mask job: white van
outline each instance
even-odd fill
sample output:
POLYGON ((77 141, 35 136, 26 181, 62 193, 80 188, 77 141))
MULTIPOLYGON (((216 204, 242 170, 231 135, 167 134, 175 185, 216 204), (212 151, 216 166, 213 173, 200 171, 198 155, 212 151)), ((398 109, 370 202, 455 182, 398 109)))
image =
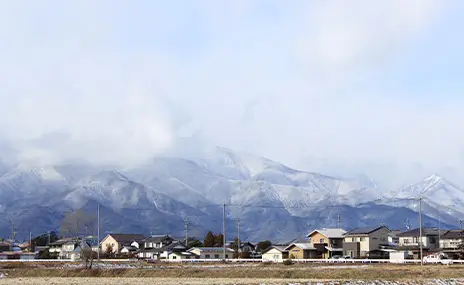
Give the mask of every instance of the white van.
POLYGON ((424 257, 423 260, 424 263, 439 264, 439 263, 441 264, 448 265, 453 264, 453 260, 449 259, 448 259, 446 255, 442 253, 438 254, 434 254, 430 255, 424 257))

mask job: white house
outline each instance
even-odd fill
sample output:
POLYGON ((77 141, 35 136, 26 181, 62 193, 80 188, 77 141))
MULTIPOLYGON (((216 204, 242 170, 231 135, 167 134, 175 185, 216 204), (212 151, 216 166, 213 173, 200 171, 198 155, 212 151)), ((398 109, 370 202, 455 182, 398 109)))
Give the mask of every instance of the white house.
POLYGON ((172 260, 190 259, 196 259, 197 257, 194 253, 190 252, 172 252, 168 254, 167 259, 172 260))
POLYGON ((68 243, 63 244, 61 251, 58 256, 58 258, 63 259, 69 259, 76 260, 80 258, 82 250, 87 249, 85 248, 90 248, 90 246, 86 241, 82 240, 74 240, 70 241, 66 242, 68 243))
POLYGON ((462 230, 447 230, 440 238, 440 248, 447 249, 457 249, 459 245, 464 244, 464 231, 462 230))
MULTIPOLYGON (((194 254, 200 259, 224 259, 224 249, 221 247, 205 247, 201 248, 195 247, 190 249, 186 251, 194 254)), ((229 248, 226 248, 225 260, 233 257, 234 250, 229 248)))
MULTIPOLYGON (((411 230, 397 234, 399 238, 399 246, 402 247, 416 248, 420 246, 420 228, 415 229, 411 230)), ((438 229, 432 228, 423 228, 422 233, 422 247, 430 249, 434 249, 439 247, 438 243, 439 233, 438 229)))
POLYGON ((286 246, 271 246, 271 247, 265 250, 262 254, 262 260, 264 261, 268 261, 277 262, 285 260, 283 259, 288 259, 289 255, 287 249, 286 251, 286 246))
POLYGON ((168 235, 152 235, 152 236, 142 241, 144 245, 142 250, 139 251, 138 256, 139 258, 156 260, 162 258, 167 258, 167 254, 161 256, 165 250, 165 247, 172 244, 174 240, 168 235))

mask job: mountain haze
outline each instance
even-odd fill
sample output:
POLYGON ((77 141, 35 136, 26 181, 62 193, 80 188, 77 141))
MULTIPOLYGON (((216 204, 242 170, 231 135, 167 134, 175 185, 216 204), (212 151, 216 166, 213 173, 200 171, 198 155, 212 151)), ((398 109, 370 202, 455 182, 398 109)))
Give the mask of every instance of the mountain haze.
MULTIPOLYGON (((269 159, 218 147, 200 156, 181 155, 158 156, 143 164, 133 167, 101 167, 83 164, 68 164, 39 167, 20 165, 5 168, 0 177, 0 212, 4 218, 0 220, 0 235, 7 237, 11 232, 11 222, 13 220, 18 237, 27 237, 29 233, 38 234, 57 229, 66 212, 81 208, 96 215, 97 205, 101 205, 101 232, 128 232, 150 234, 170 233, 177 236, 183 235, 184 219, 190 222, 189 235, 202 238, 208 230, 222 232, 222 203, 227 204, 227 234, 230 239, 237 234, 235 219, 241 218, 241 237, 254 241, 265 239, 285 241, 304 236, 310 230, 320 227, 335 227, 340 216, 340 225, 346 229, 383 224, 399 229, 418 226, 418 197, 423 196, 424 224, 430 226, 453 227, 464 212, 464 191, 441 177, 435 175, 405 189, 387 192, 368 179, 347 179, 293 169, 269 159)), ((88 234, 95 234, 96 230, 92 228, 88 234)))

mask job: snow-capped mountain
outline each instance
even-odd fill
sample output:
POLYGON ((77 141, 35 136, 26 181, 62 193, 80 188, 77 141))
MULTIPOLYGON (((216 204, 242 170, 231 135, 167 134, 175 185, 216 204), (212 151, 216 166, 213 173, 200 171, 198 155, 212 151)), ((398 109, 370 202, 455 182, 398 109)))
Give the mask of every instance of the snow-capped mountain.
MULTIPOLYGON (((241 218, 241 235, 255 241, 266 238, 282 241, 303 235, 312 228, 336 226, 339 216, 344 228, 349 229, 356 226, 368 226, 384 223, 396 228, 403 228, 405 219, 412 223, 417 222, 417 200, 412 198, 419 196, 428 197, 430 201, 424 200, 424 222, 434 226, 439 215, 443 226, 450 226, 454 216, 464 209, 464 192, 444 179, 434 176, 408 188, 385 195, 366 176, 359 180, 335 177, 304 171, 296 170, 269 159, 217 147, 199 156, 187 155, 156 157, 144 164, 129 168, 101 167, 82 164, 71 164, 40 167, 21 165, 8 169, 0 177, 0 214, 15 218, 15 224, 24 232, 18 231, 18 235, 27 234, 31 231, 39 233, 59 228, 60 222, 66 212, 79 208, 95 213, 98 203, 102 207, 102 231, 108 231, 183 234, 185 218, 190 221, 191 234, 200 237, 208 230, 222 231, 222 204, 227 203, 227 226, 229 235, 236 235, 235 218, 241 218), (445 205, 455 210, 434 215, 442 210, 440 205, 445 205)), ((0 221, 0 234, 7 235, 10 228, 8 220, 4 219, 0 221)))

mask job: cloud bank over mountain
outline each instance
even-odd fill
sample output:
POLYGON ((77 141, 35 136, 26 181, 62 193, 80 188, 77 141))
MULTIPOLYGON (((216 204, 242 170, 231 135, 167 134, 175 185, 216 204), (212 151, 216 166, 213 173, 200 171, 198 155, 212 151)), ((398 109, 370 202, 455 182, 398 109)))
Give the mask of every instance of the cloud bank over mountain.
POLYGON ((0 114, 0 143, 3 159, 46 164, 78 159, 101 164, 137 164, 154 155, 169 151, 180 137, 193 135, 213 145, 222 145, 270 157, 295 167, 345 175, 364 173, 400 184, 405 181, 400 174, 407 172, 416 179, 436 171, 452 177, 463 170, 464 138, 459 122, 464 121, 461 111, 463 84, 459 76, 464 60, 462 52, 464 41, 456 35, 463 23, 458 11, 464 5, 457 1, 390 1, 379 3, 368 1, 326 1, 322 3, 299 1, 284 4, 279 1, 168 1, 141 1, 132 2, 116 1, 51 1, 44 3, 17 1, 0 3, 0 114))

